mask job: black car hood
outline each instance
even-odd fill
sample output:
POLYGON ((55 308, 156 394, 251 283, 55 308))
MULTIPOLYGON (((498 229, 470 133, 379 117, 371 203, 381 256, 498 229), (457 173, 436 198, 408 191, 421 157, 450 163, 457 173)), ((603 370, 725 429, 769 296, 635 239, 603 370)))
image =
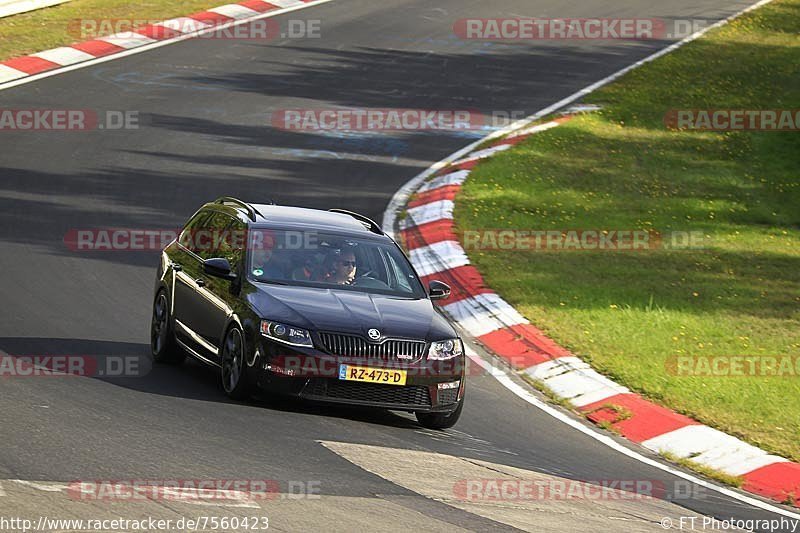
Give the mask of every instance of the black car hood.
POLYGON ((373 328, 378 329, 384 337, 433 340, 456 337, 455 331, 428 299, 410 299, 356 291, 262 284, 258 283, 255 290, 249 296, 250 303, 261 317, 312 330, 356 334, 366 337, 367 330, 373 328))

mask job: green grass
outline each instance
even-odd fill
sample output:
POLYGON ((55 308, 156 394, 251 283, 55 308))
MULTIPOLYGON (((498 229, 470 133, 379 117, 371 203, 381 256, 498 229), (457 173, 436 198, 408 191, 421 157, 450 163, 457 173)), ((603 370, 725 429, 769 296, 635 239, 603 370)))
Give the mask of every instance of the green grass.
MULTIPOLYGON (((687 468, 703 474, 708 478, 733 487, 740 488, 744 485, 744 479, 740 476, 733 476, 688 459, 679 457, 669 452, 662 452, 660 455, 669 461, 678 464, 687 468)), ((789 505, 793 505, 794 502, 792 501, 789 505)))
POLYGON ((666 371, 666 360, 673 355, 800 355, 800 132, 700 132, 667 130, 662 119, 667 111, 680 108, 799 109, 800 100, 800 0, 779 0, 739 19, 593 93, 586 102, 603 105, 601 112, 579 116, 566 124, 533 137, 475 168, 459 195, 455 215, 458 231, 487 229, 556 230, 573 229, 647 229, 703 232, 705 249, 626 252, 552 251, 468 251, 471 259, 494 289, 539 327, 603 373, 654 400, 768 450, 800 462, 800 377, 681 377, 666 371))
POLYGON ((520 377, 530 385, 545 396, 552 404, 557 405, 571 411, 578 412, 577 410, 568 399, 563 398, 559 396, 547 386, 543 380, 536 379, 529 375, 521 372, 520 377))
POLYGON ((130 0, 73 0, 64 4, 0 19, 0 61, 86 40, 81 38, 75 25, 78 20, 119 19, 125 21, 142 19, 153 22, 186 15, 224 4, 221 0, 142 0, 134 2, 130 0))

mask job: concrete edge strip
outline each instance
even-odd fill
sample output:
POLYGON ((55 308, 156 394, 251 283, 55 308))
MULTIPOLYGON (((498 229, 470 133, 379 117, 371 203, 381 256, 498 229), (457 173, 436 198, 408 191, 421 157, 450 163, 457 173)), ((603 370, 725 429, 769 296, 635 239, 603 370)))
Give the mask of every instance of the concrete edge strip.
MULTIPOLYGON (((548 338, 494 292, 475 289, 486 286, 478 273, 477 278, 458 288, 465 295, 455 302, 443 305, 442 309, 480 344, 526 374, 545 383, 553 392, 579 409, 592 421, 609 423, 630 440, 658 453, 670 453, 733 476, 743 476, 745 490, 783 502, 789 497, 800 495, 800 465, 761 450, 738 439, 647 401, 599 373, 548 338)), ((395 193, 384 214, 383 229, 393 237, 397 228, 403 237, 413 233, 414 239, 406 239, 411 261, 422 277, 431 279, 440 274, 451 280, 461 281, 455 271, 471 264, 452 230, 453 198, 469 174, 474 164, 512 146, 517 140, 556 127, 571 117, 567 116, 542 124, 529 125, 620 77, 631 70, 666 54, 739 16, 772 1, 763 0, 716 24, 635 63, 528 117, 471 144, 432 166, 411 180, 395 193), (417 195, 412 208, 407 206, 415 193, 425 193, 417 195), (404 211, 402 218, 398 220, 399 211, 404 211), (495 140, 488 149, 484 145, 495 140)))
POLYGON ((63 3, 70 1, 71 0, 12 0, 8 1, 0 2, 0 18, 3 18, 18 14, 27 13, 36 10, 54 6, 63 3))
MULTIPOLYGON (((226 4, 203 12, 217 15, 220 22, 209 23, 207 19, 194 19, 199 13, 181 18, 196 20, 197 25, 181 35, 172 37, 154 36, 135 33, 124 36, 108 36, 94 39, 112 45, 100 53, 85 45, 93 41, 44 51, 0 63, 0 90, 75 69, 145 51, 234 26, 327 2, 332 0, 261 0, 265 13, 253 9, 254 1, 226 4)), ((800 466, 785 459, 770 455, 739 440, 705 426, 688 424, 641 442, 644 446, 657 451, 669 451, 735 475, 744 475, 774 466, 800 466), (727 451, 709 455, 708 442, 714 442, 727 451), (737 459, 747 451, 744 463, 737 459), (752 466, 753 470, 742 471, 745 465, 752 466)), ((457 152, 413 179, 396 193, 384 217, 384 227, 393 235, 395 211, 403 205, 423 181, 449 164, 458 165, 480 161, 512 146, 502 142, 474 153, 475 147, 518 129, 528 123, 563 107, 645 63, 657 58, 746 12, 766 4, 772 0, 763 0, 718 23, 648 57, 505 129, 497 131, 457 152)), ((494 293, 477 295, 443 307, 467 331, 479 338, 528 322, 513 308, 494 293)), ((608 380, 590 368, 575 368, 544 379, 558 394, 582 408, 621 394, 629 394, 626 389, 608 380)), ((428 250, 418 254, 415 266, 430 275, 470 263, 458 242, 447 241, 447 246, 430 246, 428 250)), ((443 200, 434 205, 424 205, 410 209, 408 227, 452 217, 452 200, 443 200)), ((553 122, 518 131, 517 136, 529 135, 559 125, 553 122)), ((546 361, 525 369, 527 373, 535 376, 546 361)), ((155 25, 169 29, 180 19, 172 19, 155 25)), ((800 467, 792 480, 800 487, 800 467)), ((462 171, 459 180, 463 181, 469 171, 462 171)))
POLYGON ((238 3, 222 5, 202 12, 167 20, 123 34, 106 36, 20 57, 13 58, 0 62, 0 91, 44 78, 154 49, 247 23, 330 2, 334 0, 245 0, 238 3))
MULTIPOLYGON (((796 465, 717 430, 697 424, 690 419, 647 401, 592 369, 576 358, 568 356, 566 348, 556 353, 546 346, 553 342, 540 332, 521 331, 516 335, 512 327, 529 324, 522 315, 495 293, 471 294, 471 287, 463 287, 469 297, 441 306, 447 314, 482 345, 528 375, 543 382, 559 397, 567 400, 595 422, 608 422, 625 437, 655 452, 671 454, 734 476, 742 476, 748 489, 782 502, 800 486, 800 470, 795 470, 796 465), (767 466, 775 470, 766 481, 762 479, 767 466), (498 332, 511 332, 493 340, 491 336, 498 332)), ((471 263, 457 240, 434 240, 429 244, 409 247, 409 257, 422 277, 451 271, 471 263)), ((426 224, 442 221, 452 222, 453 201, 449 200, 435 200, 408 210, 405 222, 399 226, 406 230, 414 228, 417 223, 426 224)), ((452 189, 458 187, 445 175, 434 178, 452 189)), ((491 157, 493 152, 482 154, 481 159, 491 157)), ((424 243, 426 230, 422 229, 420 233, 424 243)), ((465 176, 464 171, 458 171, 460 180, 465 176)))
POLYGON ((512 393, 529 404, 567 425, 573 429, 627 457, 700 486, 757 508, 778 514, 793 519, 800 519, 800 514, 791 510, 775 506, 760 499, 754 498, 728 487, 721 486, 671 466, 653 458, 645 456, 615 440, 610 436, 601 432, 538 398, 532 393, 513 379, 503 370, 494 366, 468 347, 467 354, 472 361, 497 380, 512 393))

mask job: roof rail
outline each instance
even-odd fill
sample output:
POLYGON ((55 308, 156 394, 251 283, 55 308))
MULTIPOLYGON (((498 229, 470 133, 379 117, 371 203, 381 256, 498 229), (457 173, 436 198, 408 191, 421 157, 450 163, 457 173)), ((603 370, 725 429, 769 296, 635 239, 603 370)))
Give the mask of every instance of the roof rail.
POLYGON ((363 224, 372 232, 381 235, 385 235, 381 228, 376 222, 365 216, 354 212, 342 209, 334 208, 327 211, 337 213, 348 215, 354 218, 363 224))
POLYGON ((227 196, 224 196, 217 199, 214 203, 221 204, 233 204, 246 210, 251 221, 256 221, 256 216, 263 216, 251 205, 243 201, 236 198, 227 196))

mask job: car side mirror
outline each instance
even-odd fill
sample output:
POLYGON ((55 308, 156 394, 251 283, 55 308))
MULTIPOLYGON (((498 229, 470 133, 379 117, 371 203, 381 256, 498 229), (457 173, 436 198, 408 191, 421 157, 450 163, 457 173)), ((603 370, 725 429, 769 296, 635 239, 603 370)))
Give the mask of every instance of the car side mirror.
POLYGON ((451 294, 451 290, 450 286, 442 282, 437 280, 432 280, 429 285, 429 295, 432 300, 439 300, 448 298, 451 294))
POLYGON ((232 281, 237 278, 236 274, 232 272, 231 266, 229 262, 226 258, 211 258, 203 261, 203 269, 206 274, 216 277, 232 281))

